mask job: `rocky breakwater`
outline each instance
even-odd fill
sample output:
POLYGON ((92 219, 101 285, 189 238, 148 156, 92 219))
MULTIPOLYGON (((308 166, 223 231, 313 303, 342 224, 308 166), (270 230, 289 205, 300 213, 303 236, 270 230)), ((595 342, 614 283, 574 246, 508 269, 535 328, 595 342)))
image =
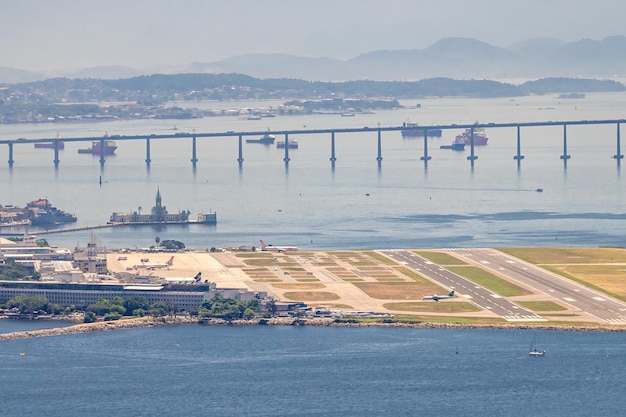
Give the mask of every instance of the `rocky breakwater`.
POLYGON ((142 327, 146 327, 173 324, 192 323, 197 323, 197 319, 193 319, 186 317, 168 317, 166 318, 144 318, 126 319, 114 321, 87 323, 83 323, 64 327, 43 329, 28 331, 22 331, 3 334, 0 334, 0 341, 5 340, 12 340, 36 337, 54 336, 80 333, 95 332, 142 327))

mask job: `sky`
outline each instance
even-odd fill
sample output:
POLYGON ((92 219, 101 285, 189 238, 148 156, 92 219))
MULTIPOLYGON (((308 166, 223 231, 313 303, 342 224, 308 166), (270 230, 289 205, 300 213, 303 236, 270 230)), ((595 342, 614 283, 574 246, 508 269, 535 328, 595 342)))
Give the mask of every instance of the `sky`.
POLYGON ((0 66, 36 71, 71 70, 100 66, 126 66, 136 68, 218 61, 234 56, 253 53, 281 53, 302 56, 348 59, 365 52, 386 49, 422 49, 445 37, 470 37, 496 46, 505 47, 529 38, 546 37, 569 41, 587 38, 600 40, 607 36, 626 35, 626 1, 620 0, 284 0, 0 0, 0 66))

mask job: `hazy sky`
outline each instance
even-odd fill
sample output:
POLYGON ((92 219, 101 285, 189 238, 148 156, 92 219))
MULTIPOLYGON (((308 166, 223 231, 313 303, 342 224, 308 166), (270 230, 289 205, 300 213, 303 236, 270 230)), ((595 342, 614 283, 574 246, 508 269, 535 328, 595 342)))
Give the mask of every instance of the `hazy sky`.
POLYGON ((185 64, 193 62, 209 62, 247 53, 285 53, 312 57, 326 56, 344 59, 372 50, 423 48, 444 37, 470 37, 498 46, 508 46, 521 40, 536 37, 549 37, 572 41, 584 38, 599 39, 614 35, 626 35, 626 0, 283 0, 0 0, 0 66, 40 71, 59 69, 74 69, 104 65, 121 65, 142 68, 163 64, 185 64))

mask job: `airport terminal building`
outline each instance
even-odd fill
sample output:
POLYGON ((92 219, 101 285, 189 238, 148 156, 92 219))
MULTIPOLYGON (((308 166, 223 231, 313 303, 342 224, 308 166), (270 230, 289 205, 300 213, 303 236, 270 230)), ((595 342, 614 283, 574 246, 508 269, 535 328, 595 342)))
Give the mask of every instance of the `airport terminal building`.
POLYGON ((264 298, 266 294, 255 293, 239 289, 217 289, 214 283, 182 284, 164 284, 160 285, 148 284, 115 284, 83 283, 42 282, 34 281, 0 281, 0 303, 21 295, 32 296, 45 296, 50 303, 58 304, 63 307, 74 306, 78 308, 84 308, 103 299, 142 297, 149 303, 163 302, 177 311, 187 311, 199 308, 203 301, 213 298, 218 293, 227 298, 234 298, 240 300, 249 300, 255 298, 264 298))

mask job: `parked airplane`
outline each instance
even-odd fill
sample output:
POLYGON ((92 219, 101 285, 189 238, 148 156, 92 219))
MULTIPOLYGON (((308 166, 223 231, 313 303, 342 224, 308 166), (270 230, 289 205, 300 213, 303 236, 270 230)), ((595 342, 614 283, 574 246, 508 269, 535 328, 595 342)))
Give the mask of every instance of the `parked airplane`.
POLYGON ((149 269, 147 270, 160 269, 165 268, 170 269, 173 264, 174 256, 173 256, 165 263, 153 263, 143 262, 134 266, 134 269, 149 269))
POLYGON ((448 295, 438 295, 434 294, 433 296, 426 296, 421 300, 433 300, 437 302, 442 299, 454 298, 455 292, 453 289, 448 295))
POLYGON ((297 251, 299 247, 287 246, 278 246, 270 245, 266 244, 263 240, 260 240, 261 246, 261 250, 263 251, 276 252, 282 252, 297 251))

